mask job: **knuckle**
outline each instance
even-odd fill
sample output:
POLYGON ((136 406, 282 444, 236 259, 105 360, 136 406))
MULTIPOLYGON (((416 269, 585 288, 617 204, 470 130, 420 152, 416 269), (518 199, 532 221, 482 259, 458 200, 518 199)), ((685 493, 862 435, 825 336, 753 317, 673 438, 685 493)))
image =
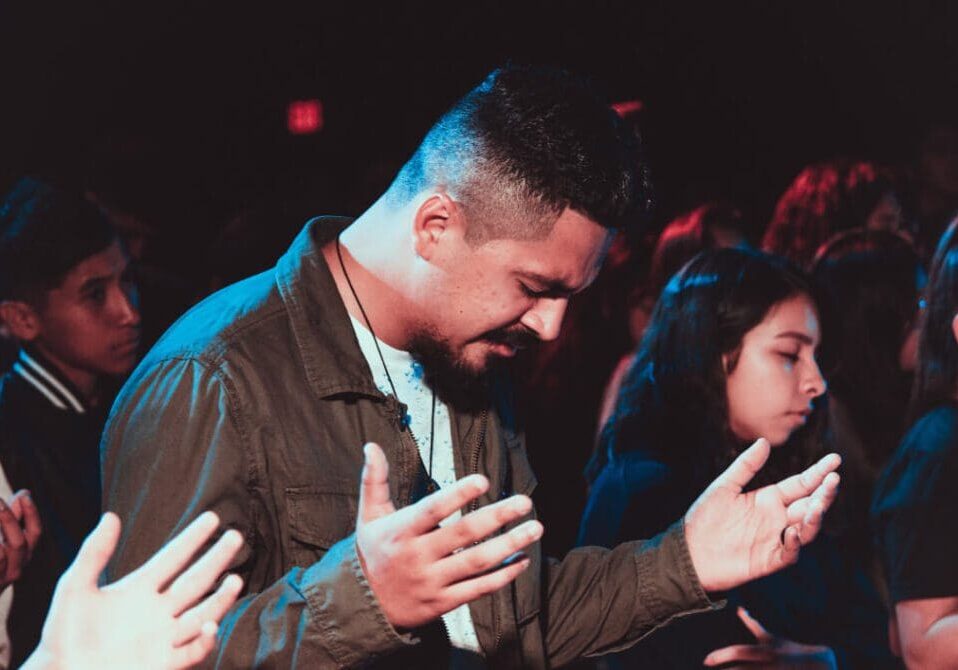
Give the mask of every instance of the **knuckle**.
POLYGON ((483 532, 483 526, 481 518, 477 518, 475 513, 463 517, 452 526, 453 533, 458 543, 465 544, 482 536, 483 532))
POLYGON ((473 573, 484 571, 490 567, 492 563, 487 553, 478 549, 471 551, 467 559, 467 565, 473 573))
POLYGON ((495 517, 499 524, 503 525, 518 517, 519 515, 515 508, 515 506, 508 501, 498 505, 495 513, 495 517))

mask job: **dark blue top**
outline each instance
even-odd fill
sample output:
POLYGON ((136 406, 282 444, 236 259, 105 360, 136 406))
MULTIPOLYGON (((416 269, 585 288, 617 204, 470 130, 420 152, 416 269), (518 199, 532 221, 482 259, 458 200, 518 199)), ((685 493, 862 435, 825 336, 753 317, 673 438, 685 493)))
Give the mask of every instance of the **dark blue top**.
POLYGON ((872 515, 877 543, 888 583, 891 602, 958 595, 958 535, 955 531, 955 519, 958 512, 958 408, 952 405, 936 407, 918 420, 905 436, 883 472, 876 486, 872 515))
MULTIPOLYGON (((822 533, 812 544, 802 549, 799 561, 791 567, 738 588, 728 594, 729 605, 723 610, 676 620, 609 662, 613 667, 670 668, 700 668, 706 655, 715 649, 734 644, 756 642, 735 613, 741 604, 773 634, 800 642, 827 645, 834 650, 841 668, 899 668, 901 662, 890 654, 887 639, 887 614, 863 567, 842 548, 841 538, 822 533)), ((624 541, 651 537, 664 530, 685 512, 701 491, 694 491, 667 465, 646 452, 636 451, 613 455, 592 486, 579 533, 578 545, 614 546, 624 541)))

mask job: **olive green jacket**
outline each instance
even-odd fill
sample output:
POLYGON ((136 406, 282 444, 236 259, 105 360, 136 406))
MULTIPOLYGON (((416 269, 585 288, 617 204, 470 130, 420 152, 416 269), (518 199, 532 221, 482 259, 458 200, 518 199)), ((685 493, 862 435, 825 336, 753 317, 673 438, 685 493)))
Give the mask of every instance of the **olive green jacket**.
MULTIPOLYGON (((206 667, 245 668, 449 667, 448 646, 436 625, 401 635, 388 623, 361 569, 353 540, 364 442, 380 443, 390 464, 390 490, 398 507, 424 495, 425 473, 412 435, 400 425, 397 400, 377 390, 320 249, 349 222, 344 219, 313 219, 273 269, 233 285, 205 300, 174 324, 131 376, 113 409, 101 444, 105 508, 117 512, 123 521, 123 536, 107 571, 110 582, 133 570, 205 509, 215 510, 226 526, 241 530, 246 544, 230 569, 244 578, 245 592, 221 624, 219 647, 206 662, 206 667)), ((608 549, 574 549, 562 562, 542 558, 538 543, 529 549, 533 564, 511 585, 469 604, 487 667, 552 668, 582 656, 622 649, 677 615, 714 607, 696 579, 680 523, 656 539, 608 549)), ((491 488, 477 503, 483 505, 515 492, 531 494, 536 482, 506 394, 498 393, 486 411, 452 414, 457 476, 478 472, 489 477, 491 488)))

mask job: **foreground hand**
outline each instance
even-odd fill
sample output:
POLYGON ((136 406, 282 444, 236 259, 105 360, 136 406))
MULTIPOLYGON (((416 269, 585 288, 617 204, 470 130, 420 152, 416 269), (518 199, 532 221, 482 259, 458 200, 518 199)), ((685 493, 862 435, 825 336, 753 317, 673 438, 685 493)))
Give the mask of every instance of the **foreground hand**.
POLYGON ((39 513, 27 490, 20 490, 11 499, 9 505, 0 500, 0 533, 2 541, 0 545, 0 590, 19 579, 25 566, 29 561, 41 535, 41 523, 39 513))
POLYGON ((356 532, 356 544, 364 572, 389 622, 397 628, 414 628, 429 622, 461 605, 507 585, 529 566, 529 559, 522 556, 503 565, 503 561, 539 539, 543 529, 539 521, 531 520, 505 533, 482 541, 506 525, 532 511, 529 497, 517 495, 482 508, 440 528, 439 523, 486 491, 489 482, 480 475, 468 476, 398 511, 391 501, 388 484, 388 466, 381 448, 371 443, 366 445, 356 532))
POLYGON ((686 540, 695 570, 703 587, 708 591, 723 591, 776 571, 797 561, 800 548, 814 539, 820 529, 823 515, 836 497, 839 477, 834 471, 842 461, 837 454, 829 454, 803 472, 776 483, 744 494, 743 489, 766 462, 770 453, 769 442, 760 438, 739 456, 695 501, 685 516, 686 540))
POLYGON ((119 518, 107 512, 84 542, 75 560, 59 580, 43 630, 40 645, 22 668, 84 670, 104 667, 173 669, 185 668, 198 663, 213 649, 218 622, 236 599, 243 583, 235 574, 227 577, 216 592, 202 600, 241 546, 242 540, 237 530, 227 531, 216 544, 180 574, 218 526, 216 514, 206 511, 137 570, 109 586, 98 588, 97 580, 116 547, 120 531, 119 518))
POLYGON ((732 663, 740 664, 744 667, 772 669, 786 668, 794 670, 834 670, 838 666, 833 652, 829 647, 818 645, 808 645, 777 637, 771 634, 743 608, 738 607, 738 616, 755 637, 758 644, 750 645, 734 645, 716 650, 709 654, 704 661, 704 666, 714 666, 732 663))

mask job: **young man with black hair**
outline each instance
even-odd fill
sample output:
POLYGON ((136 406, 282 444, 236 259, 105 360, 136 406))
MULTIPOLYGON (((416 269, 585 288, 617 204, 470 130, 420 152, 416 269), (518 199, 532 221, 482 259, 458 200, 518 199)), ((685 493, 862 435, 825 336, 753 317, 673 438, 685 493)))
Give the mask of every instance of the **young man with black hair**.
POLYGON ((560 71, 513 67, 494 72, 439 120, 384 195, 356 220, 327 218, 311 220, 275 268, 212 295, 173 326, 134 373, 119 398, 103 439, 104 500, 130 520, 108 576, 123 576, 207 506, 247 539, 234 567, 246 579, 247 595, 224 620, 219 651, 206 663, 220 667, 543 668, 626 647, 675 616, 716 606, 707 596, 795 561, 800 546, 813 538, 837 485, 835 457, 775 486, 743 495, 742 488, 768 456, 768 445, 761 440, 716 481, 677 524, 656 539, 605 550, 585 547, 558 561, 542 558, 537 540, 543 531, 528 499, 535 485, 502 365, 518 348, 557 336, 567 300, 594 279, 615 229, 629 221, 648 194, 634 139, 587 86, 560 71))
POLYGON ((94 528, 100 513, 100 478, 98 443, 119 377, 130 371, 136 362, 139 339, 139 312, 127 254, 105 215, 84 198, 31 179, 23 179, 0 205, 0 321, 6 333, 18 342, 20 350, 11 370, 0 380, 0 468, 11 486, 28 489, 39 511, 44 531, 17 583, 7 624, 15 668, 36 645, 57 579, 73 559, 87 533, 94 528))

